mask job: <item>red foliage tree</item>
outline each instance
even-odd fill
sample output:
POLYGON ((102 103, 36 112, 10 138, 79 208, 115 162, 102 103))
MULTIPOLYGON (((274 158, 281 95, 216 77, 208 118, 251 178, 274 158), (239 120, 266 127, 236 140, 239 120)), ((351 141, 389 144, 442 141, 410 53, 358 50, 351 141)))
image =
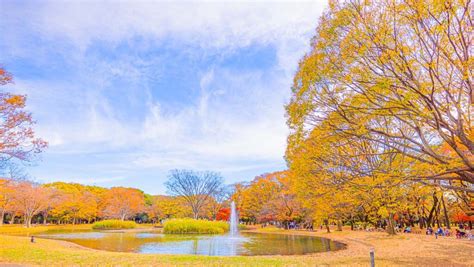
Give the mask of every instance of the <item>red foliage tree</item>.
POLYGON ((216 220, 227 221, 229 220, 231 211, 230 212, 230 208, 221 208, 218 212, 216 216, 216 220))

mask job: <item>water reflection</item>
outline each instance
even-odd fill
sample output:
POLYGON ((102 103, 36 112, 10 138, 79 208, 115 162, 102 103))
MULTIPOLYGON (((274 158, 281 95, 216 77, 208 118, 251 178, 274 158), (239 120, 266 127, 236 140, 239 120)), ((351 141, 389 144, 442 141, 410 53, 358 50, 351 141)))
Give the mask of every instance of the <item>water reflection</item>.
POLYGON ((224 235, 167 235, 158 233, 146 232, 135 233, 119 232, 98 232, 89 231, 83 232, 44 233, 41 237, 66 240, 88 247, 102 250, 132 252, 150 254, 185 254, 208 255, 230 256, 237 255, 294 255, 336 250, 344 247, 343 244, 327 239, 316 237, 292 235, 242 233, 238 236, 224 235))
POLYGON ((157 254, 185 254, 208 255, 230 256, 237 255, 254 255, 243 246, 250 239, 245 237, 236 237, 224 235, 221 236, 206 236, 196 237, 195 239, 184 241, 178 241, 163 243, 150 243, 142 245, 139 250, 140 253, 157 254))

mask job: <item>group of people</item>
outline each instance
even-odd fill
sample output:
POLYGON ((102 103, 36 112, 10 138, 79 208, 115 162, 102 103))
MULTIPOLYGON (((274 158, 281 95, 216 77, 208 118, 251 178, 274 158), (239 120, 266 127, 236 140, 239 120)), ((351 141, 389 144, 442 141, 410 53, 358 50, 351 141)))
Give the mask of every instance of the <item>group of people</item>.
MULTIPOLYGON (((470 230, 466 229, 463 224, 460 224, 458 228, 459 229, 455 229, 455 237, 459 239, 466 238, 469 240, 473 240, 474 239, 472 234, 470 230)), ((426 231, 427 236, 428 235, 433 235, 433 233, 436 237, 441 236, 451 236, 451 233, 449 229, 445 228, 438 227, 438 228, 435 232, 432 227, 428 227, 426 231)))
POLYGON ((432 227, 428 227, 426 231, 426 235, 433 235, 433 233, 436 237, 437 238, 439 236, 451 236, 451 233, 449 229, 445 227, 446 228, 437 227, 439 228, 435 231, 432 227))
MULTIPOLYGON (((435 230, 431 227, 427 227, 426 231, 426 235, 435 235, 436 239, 439 236, 447 236, 447 237, 452 235, 450 229, 446 228, 439 227, 435 230)), ((467 229, 464 225, 460 224, 458 228, 458 229, 455 230, 455 237, 459 239, 466 238, 469 240, 474 240, 474 236, 472 235, 471 231, 467 229)), ((403 233, 412 233, 412 229, 411 226, 407 226, 403 229, 403 233)), ((400 229, 398 226, 395 228, 400 229)))
POLYGON ((460 238, 466 238, 470 240, 474 240, 474 238, 472 234, 469 230, 461 229, 456 229, 456 238, 462 239, 460 238))
MULTIPOLYGON (((266 222, 261 224, 262 229, 263 228, 269 225, 273 225, 279 227, 287 229, 293 229, 298 230, 302 229, 306 230, 313 231, 313 223, 305 223, 299 224, 294 221, 290 221, 285 223, 277 222, 266 222)), ((446 227, 439 227, 435 230, 430 226, 426 228, 426 235, 435 235, 436 239, 440 236, 444 236, 448 237, 452 235, 452 232, 446 227)), ((459 239, 467 238, 469 240, 474 240, 474 237, 470 230, 465 228, 467 227, 463 224, 459 224, 458 228, 455 231, 455 237, 459 239)), ((403 228, 403 224, 398 224, 394 227, 396 232, 401 232, 403 229, 403 233, 412 233, 413 231, 412 227, 408 225, 403 228)), ((384 228, 378 228, 370 227, 366 228, 359 225, 354 228, 354 230, 377 231, 384 231, 384 228)), ((419 231, 415 231, 415 233, 422 233, 419 231)), ((323 225, 320 225, 320 228, 323 229, 323 225)))
POLYGON ((278 222, 279 221, 273 222, 275 221, 271 221, 269 222, 265 222, 261 224, 261 227, 264 228, 270 225, 277 226, 275 227, 287 229, 302 230, 314 231, 314 228, 313 223, 308 223, 304 222, 302 223, 298 223, 294 221, 278 222))

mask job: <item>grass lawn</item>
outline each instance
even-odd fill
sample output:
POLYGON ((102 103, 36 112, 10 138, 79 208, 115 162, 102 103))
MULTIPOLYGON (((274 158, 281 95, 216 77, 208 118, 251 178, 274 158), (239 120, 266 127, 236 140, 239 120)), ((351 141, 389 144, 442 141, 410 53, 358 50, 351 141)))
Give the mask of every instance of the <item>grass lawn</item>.
POLYGON ((92 224, 79 224, 77 225, 35 225, 31 228, 27 228, 22 225, 6 225, 0 226, 0 235, 24 235, 28 236, 31 235, 49 230, 83 230, 92 229, 92 224))
POLYGON ((77 225, 75 226, 44 226, 31 228, 32 230, 21 227, 7 226, 0 227, 0 263, 39 265, 124 265, 128 266, 139 265, 168 266, 172 265, 243 266, 294 266, 303 265, 307 266, 324 265, 352 265, 367 266, 369 262, 369 251, 371 247, 375 248, 377 266, 416 266, 423 265, 446 266, 474 266, 474 242, 457 240, 453 238, 440 238, 436 240, 434 237, 421 235, 399 235, 391 237, 383 233, 351 232, 352 231, 335 232, 328 234, 321 232, 285 231, 273 228, 257 229, 253 231, 289 234, 299 234, 321 236, 343 242, 348 245, 347 249, 341 251, 320 253, 298 256, 253 256, 225 257, 182 255, 152 255, 101 251, 85 248, 69 242, 36 238, 36 243, 30 243, 29 238, 24 236, 10 236, 4 234, 31 234, 41 232, 47 229, 89 229, 91 225, 77 225))

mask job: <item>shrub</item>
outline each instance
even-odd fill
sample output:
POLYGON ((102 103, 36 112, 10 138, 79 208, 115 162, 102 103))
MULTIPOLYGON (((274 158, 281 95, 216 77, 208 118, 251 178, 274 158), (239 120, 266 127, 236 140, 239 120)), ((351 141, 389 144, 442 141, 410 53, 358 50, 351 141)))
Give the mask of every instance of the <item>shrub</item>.
POLYGON ((163 232, 167 234, 221 234, 229 231, 229 224, 224 221, 210 221, 206 220, 184 219, 172 219, 165 222, 164 225, 163 232))
POLYGON ((133 221, 110 220, 109 220, 105 220, 103 221, 99 221, 94 223, 92 226, 93 229, 107 230, 124 229, 132 229, 137 227, 137 224, 133 221))

